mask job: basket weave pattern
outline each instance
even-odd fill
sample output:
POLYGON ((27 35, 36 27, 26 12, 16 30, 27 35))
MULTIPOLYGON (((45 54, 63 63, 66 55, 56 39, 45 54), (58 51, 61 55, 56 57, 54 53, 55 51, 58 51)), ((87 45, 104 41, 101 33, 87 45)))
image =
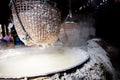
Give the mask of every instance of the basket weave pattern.
POLYGON ((59 25, 61 21, 60 15, 61 15, 60 11, 56 8, 52 6, 46 2, 43 3, 42 4, 40 0, 39 1, 35 0, 37 1, 32 0, 34 1, 30 0, 32 1, 16 1, 16 6, 18 14, 26 31, 31 38, 32 39, 26 40, 24 39, 26 34, 23 29, 22 30, 21 24, 20 24, 15 12, 14 11, 13 9, 13 18, 15 27, 19 37, 20 37, 20 38, 25 44, 26 45, 38 45, 49 44, 53 44, 58 38, 57 36, 59 32, 59 25))

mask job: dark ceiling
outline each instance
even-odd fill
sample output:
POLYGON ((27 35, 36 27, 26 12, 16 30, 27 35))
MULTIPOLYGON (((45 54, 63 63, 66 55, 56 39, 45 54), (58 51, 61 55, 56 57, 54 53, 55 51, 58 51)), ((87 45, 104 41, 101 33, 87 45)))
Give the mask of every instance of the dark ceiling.
MULTIPOLYGON (((78 12, 82 11, 80 9, 79 11, 80 7, 83 7, 84 5, 86 9, 87 7, 87 12, 90 11, 92 11, 101 6, 106 5, 106 4, 115 2, 115 0, 108 0, 110 1, 104 0, 46 0, 51 3, 53 2, 54 4, 54 1, 57 5, 57 6, 61 11, 63 15, 64 16, 65 16, 69 13, 69 9, 71 9, 73 13, 78 12)), ((0 7, 1 11, 0 14, 1 12, 0 16, 2 14, 3 15, 7 15, 5 14, 9 12, 8 7, 9 6, 7 6, 10 1, 11 0, 0 0, 0 7)), ((21 1, 26 1, 24 0, 18 0, 21 1)))

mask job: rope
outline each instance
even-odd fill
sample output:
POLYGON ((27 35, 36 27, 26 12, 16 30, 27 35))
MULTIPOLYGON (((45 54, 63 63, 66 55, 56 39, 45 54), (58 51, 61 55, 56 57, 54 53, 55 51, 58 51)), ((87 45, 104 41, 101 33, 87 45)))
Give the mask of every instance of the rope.
POLYGON ((32 38, 28 35, 28 34, 24 27, 20 18, 17 11, 14 0, 11 0, 10 3, 13 4, 13 7, 17 17, 20 24, 23 30, 26 34, 25 38, 23 39, 28 40, 32 38))

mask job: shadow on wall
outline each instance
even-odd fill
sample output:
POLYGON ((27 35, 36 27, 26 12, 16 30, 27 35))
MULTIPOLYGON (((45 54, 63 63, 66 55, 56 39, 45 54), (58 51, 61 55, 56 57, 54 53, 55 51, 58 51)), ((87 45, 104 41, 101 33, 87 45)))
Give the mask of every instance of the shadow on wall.
POLYGON ((120 8, 120 4, 109 4, 111 5, 107 5, 107 6, 100 9, 96 11, 96 16, 95 14, 96 18, 95 16, 96 21, 96 25, 95 23, 96 29, 96 36, 102 38, 103 39, 110 44, 114 46, 119 48, 120 50, 120 41, 119 43, 120 39, 119 37, 120 31, 119 27, 120 25, 120 11, 119 13, 120 8))

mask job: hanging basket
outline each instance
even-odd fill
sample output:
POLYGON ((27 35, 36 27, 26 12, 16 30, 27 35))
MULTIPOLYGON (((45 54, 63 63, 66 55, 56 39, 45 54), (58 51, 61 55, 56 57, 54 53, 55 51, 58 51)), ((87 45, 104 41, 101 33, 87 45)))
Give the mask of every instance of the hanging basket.
POLYGON ((43 1, 39 0, 17 0, 13 3, 15 3, 15 5, 12 9, 13 14, 11 15, 13 15, 13 19, 15 27, 15 28, 20 39, 20 40, 24 42, 24 44, 28 46, 33 45, 39 45, 52 44, 56 42, 58 38, 59 26, 59 25, 61 22, 61 14, 59 10, 54 6, 50 5, 47 1, 41 0, 43 1), (15 10, 14 8, 16 8, 16 12, 15 10), (18 18, 19 16, 20 20, 18 18), (21 20, 21 24, 20 22, 21 20))
POLYGON ((86 15, 78 14, 80 15, 74 14, 72 18, 67 18, 66 21, 61 24, 59 35, 59 39, 64 45, 65 46, 84 46, 86 45, 88 40, 95 36, 95 35, 94 20, 92 16, 90 15, 86 15))

